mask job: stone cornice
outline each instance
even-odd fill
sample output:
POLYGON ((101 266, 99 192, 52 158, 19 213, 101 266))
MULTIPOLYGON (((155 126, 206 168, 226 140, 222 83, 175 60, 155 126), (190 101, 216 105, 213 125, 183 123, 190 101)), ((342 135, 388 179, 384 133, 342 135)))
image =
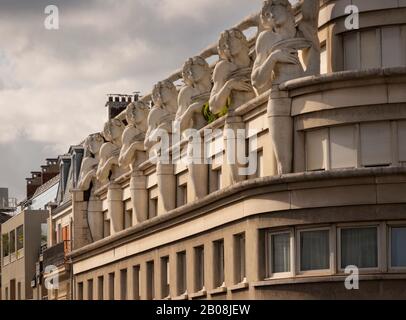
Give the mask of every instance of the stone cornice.
POLYGON ((406 168, 396 167, 387 167, 383 168, 373 168, 351 169, 332 171, 309 172, 289 174, 288 175, 267 177, 249 180, 244 181, 213 193, 202 199, 178 208, 165 214, 139 224, 114 235, 71 252, 69 256, 73 261, 79 261, 88 257, 89 253, 92 256, 115 247, 145 236, 159 231, 225 206, 242 200, 253 195, 258 195, 272 192, 290 190, 289 184, 297 182, 307 182, 324 181, 333 179, 364 178, 366 177, 375 178, 383 176, 400 175, 406 175, 406 168))

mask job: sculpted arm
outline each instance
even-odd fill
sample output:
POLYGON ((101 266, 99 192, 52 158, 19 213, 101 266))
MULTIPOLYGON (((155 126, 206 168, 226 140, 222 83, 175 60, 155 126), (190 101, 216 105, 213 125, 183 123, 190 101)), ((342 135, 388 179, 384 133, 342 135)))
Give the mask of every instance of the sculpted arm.
POLYGON ((138 140, 135 132, 128 132, 128 131, 124 133, 123 138, 123 146, 121 150, 120 155, 118 160, 119 166, 124 167, 126 167, 130 165, 133 161, 135 157, 135 152, 138 151, 143 151, 145 150, 144 145, 144 141, 139 138, 138 136, 138 140))
POLYGON ((259 91, 268 85, 271 85, 272 74, 276 64, 276 60, 274 58, 274 53, 268 54, 267 51, 267 47, 271 46, 270 40, 266 33, 262 33, 259 37, 257 42, 256 49, 256 59, 254 63, 252 75, 251 77, 253 86, 259 91))
POLYGON ((210 110, 214 113, 220 112, 223 107, 227 104, 227 101, 230 96, 231 92, 231 87, 226 80, 227 74, 227 70, 226 66, 223 62, 219 62, 214 71, 213 79, 214 83, 213 89, 211 93, 209 104, 210 106, 210 110))
POLYGON ((90 184, 93 178, 96 177, 97 163, 95 159, 85 158, 83 165, 82 163, 82 168, 83 168, 80 174, 80 179, 78 185, 78 189, 85 191, 89 189, 90 188, 90 184))
POLYGON ((113 165, 118 165, 118 157, 113 154, 111 149, 109 145, 106 144, 102 146, 100 153, 100 161, 97 172, 97 179, 100 181, 104 181, 108 179, 110 171, 111 171, 113 165))

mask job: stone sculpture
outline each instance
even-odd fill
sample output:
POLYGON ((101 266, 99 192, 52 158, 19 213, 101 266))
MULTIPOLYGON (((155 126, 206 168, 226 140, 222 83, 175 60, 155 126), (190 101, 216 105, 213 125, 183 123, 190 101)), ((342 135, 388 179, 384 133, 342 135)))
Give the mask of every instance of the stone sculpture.
MULTIPOLYGON (((182 74, 185 84, 181 89, 178 98, 178 110, 175 121, 175 126, 185 138, 189 138, 185 130, 193 128, 198 130, 204 127, 208 123, 203 115, 203 108, 208 108, 209 104, 210 93, 212 88, 211 75, 211 70, 206 60, 199 56, 197 56, 187 60, 184 65, 182 74)), ((198 200, 208 194, 208 168, 203 159, 203 145, 200 141, 200 136, 189 135, 193 141, 189 141, 187 153, 189 158, 188 168, 189 172, 189 179, 192 193, 198 200), (194 148, 201 148, 198 151, 194 148)))
POLYGON ((162 200, 159 205, 162 211, 167 212, 175 208, 176 178, 175 180, 173 165, 169 159, 164 159, 163 153, 169 154, 166 149, 171 143, 171 135, 173 131, 173 122, 175 118, 178 106, 177 100, 178 98, 178 92, 174 84, 167 80, 157 83, 154 87, 152 93, 152 99, 154 106, 151 110, 148 117, 148 129, 144 144, 146 149, 150 151, 150 157, 152 150, 158 158, 157 163, 157 181, 159 197, 162 200))
POLYGON ((122 136, 125 126, 119 119, 111 119, 105 124, 103 134, 106 141, 101 148, 100 155, 100 160, 97 172, 97 178, 102 185, 108 183, 107 200, 107 204, 110 221, 110 234, 114 234, 124 229, 124 218, 123 220, 124 211, 122 199, 122 190, 119 184, 114 183, 114 180, 120 176, 123 172, 119 167, 118 159, 122 145, 122 136))
POLYGON ((250 50, 248 42, 244 34, 239 29, 233 29, 222 32, 218 44, 218 51, 221 59, 216 65, 213 75, 214 86, 212 90, 209 104, 211 111, 215 114, 226 112, 228 110, 232 110, 255 97, 255 95, 250 81, 250 77, 252 69, 252 62, 249 53, 250 50))
POLYGON ((122 140, 123 144, 118 161, 120 166, 124 168, 130 168, 131 172, 130 188, 133 211, 133 219, 132 224, 134 225, 147 219, 147 206, 148 196, 146 188, 146 178, 141 171, 137 170, 138 165, 147 159, 144 144, 147 129, 148 129, 147 121, 149 110, 148 106, 143 101, 137 101, 128 105, 126 109, 126 119, 128 124, 122 135, 122 140))
POLYGON ((269 128, 278 168, 278 174, 292 173, 293 135, 293 124, 291 116, 291 109, 290 100, 283 92, 279 91, 278 85, 283 82, 306 75, 299 59, 299 50, 305 51, 308 71, 317 71, 315 67, 316 61, 315 57, 320 50, 317 44, 317 23, 314 34, 309 26, 314 23, 312 19, 318 15, 318 1, 310 0, 304 2, 303 7, 305 13, 301 24, 297 28, 291 4, 288 0, 266 0, 261 11, 261 18, 264 24, 273 25, 273 30, 267 29, 259 35, 256 46, 256 60, 254 64, 252 75, 252 82, 258 95, 272 88, 271 95, 268 106, 269 128), (315 10, 314 2, 317 2, 317 10, 315 10), (305 31, 305 36, 301 30, 305 31))
POLYGON ((103 220, 102 205, 100 199, 94 195, 95 190, 100 186, 96 178, 96 174, 100 158, 100 150, 105 141, 100 132, 89 136, 84 143, 85 154, 82 163, 77 188, 79 191, 86 192, 86 191, 90 193, 87 203, 83 203, 83 209, 85 212, 90 232, 90 237, 93 242, 103 238, 103 220))

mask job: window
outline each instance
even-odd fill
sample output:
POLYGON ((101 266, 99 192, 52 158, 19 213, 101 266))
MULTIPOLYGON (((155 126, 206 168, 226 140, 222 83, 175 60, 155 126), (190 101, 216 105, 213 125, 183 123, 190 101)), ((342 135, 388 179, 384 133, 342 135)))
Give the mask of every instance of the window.
POLYGON ((328 71, 328 61, 326 44, 325 42, 321 45, 320 54, 320 74, 326 74, 328 71))
POLYGON ((156 189, 151 189, 149 190, 148 191, 148 197, 149 201, 148 206, 148 219, 151 219, 157 216, 158 212, 158 198, 155 193, 156 193, 156 189))
POLYGON ((154 267, 154 261, 150 261, 148 262, 147 263, 147 299, 149 300, 153 300, 155 297, 155 292, 154 267))
POLYGON ((182 184, 184 185, 178 185, 177 190, 177 207, 183 206, 183 205, 187 204, 187 184, 182 184))
POLYGON ((2 243, 3 253, 3 257, 5 257, 9 256, 10 252, 9 235, 7 234, 3 234, 2 237, 2 243))
POLYGON ((201 246, 194 248, 194 252, 195 258, 194 262, 195 264, 195 290, 196 292, 200 291, 204 289, 204 282, 205 278, 204 275, 205 268, 204 267, 204 246, 201 246))
POLYGON ((108 217, 108 213, 106 210, 104 213, 104 219, 103 230, 103 234, 104 238, 109 237, 110 235, 111 223, 109 218, 108 217))
POLYGON ((391 267, 406 267, 406 227, 394 227, 392 228, 391 229, 391 267))
POLYGON ((214 254, 213 260, 214 266, 213 270, 214 272, 214 288, 223 286, 225 281, 224 272, 224 240, 214 241, 213 255, 214 254))
POLYGON ((89 279, 87 282, 87 300, 91 300, 95 299, 93 297, 93 279, 89 279))
POLYGON ((340 233, 341 239, 340 243, 341 247, 341 268, 344 269, 348 266, 353 265, 357 266, 359 268, 378 268, 378 242, 377 227, 371 227, 363 228, 343 228, 340 233))
POLYGON ((17 228, 17 251, 23 249, 24 245, 24 229, 23 225, 22 225, 17 228))
POLYGON ((133 299, 135 300, 139 300, 140 298, 140 267, 139 265, 133 267, 133 299))
POLYGON ((64 243, 64 252, 66 253, 70 252, 70 230, 69 225, 62 227, 62 240, 64 243))
POLYGON ((21 282, 18 282, 17 285, 17 300, 22 300, 22 293, 21 286, 21 282))
POLYGON ((99 276, 98 279, 98 300, 103 300, 104 298, 104 276, 99 276))
POLYGON ((303 231, 299 232, 300 236, 300 271, 308 271, 330 269, 329 254, 330 250, 329 245, 329 230, 313 230, 311 231, 303 231))
POLYGON ((114 300, 115 298, 115 273, 113 272, 114 273, 109 273, 109 300, 114 300))
POLYGON ((222 174, 221 167, 217 169, 211 169, 209 173, 209 190, 210 192, 214 192, 220 190, 222 185, 222 174))
POLYGON ((167 298, 170 294, 170 274, 169 257, 167 256, 162 258, 161 259, 161 288, 162 290, 161 294, 162 298, 167 298))
POLYGON ((16 249, 16 235, 15 230, 12 230, 10 233, 10 252, 11 254, 15 253, 16 249))
POLYGON ((127 269, 124 269, 120 271, 120 299, 123 300, 127 300, 127 269))
POLYGON ((245 233, 243 233, 235 236, 234 237, 234 255, 235 261, 234 265, 235 267, 235 283, 239 283, 243 282, 246 278, 246 264, 245 243, 245 233))
MULTIPOLYGON (((44 224, 41 224, 41 244, 45 245, 46 243, 47 245, 48 235, 48 225, 46 223, 42 223, 44 224)), ((62 237, 61 241, 63 241, 63 234, 62 237)))
POLYGON ((186 286, 187 280, 187 275, 186 256, 186 252, 184 251, 182 252, 177 253, 177 295, 181 295, 185 293, 187 288, 186 286))
POLYGON ((267 276, 270 277, 274 274, 279 273, 284 273, 291 272, 291 236, 290 232, 283 232, 279 233, 268 233, 267 255, 268 259, 267 266, 267 276))
POLYGON ((78 285, 78 292, 77 296, 78 300, 83 300, 83 282, 79 282, 78 285))
POLYGON ((125 211, 125 219, 124 223, 125 229, 127 229, 131 227, 132 225, 133 214, 133 210, 131 209, 125 211))
POLYGON ((58 224, 57 227, 57 243, 60 243, 62 240, 62 228, 61 224, 58 224))

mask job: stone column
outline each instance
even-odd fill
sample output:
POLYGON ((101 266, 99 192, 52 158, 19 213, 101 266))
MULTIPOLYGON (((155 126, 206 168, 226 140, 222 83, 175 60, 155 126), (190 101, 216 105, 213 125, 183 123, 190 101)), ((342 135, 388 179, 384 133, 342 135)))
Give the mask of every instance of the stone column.
POLYGON ((88 222, 91 234, 92 240, 95 241, 101 240, 103 237, 103 231, 104 217, 102 207, 102 202, 97 196, 91 195, 89 199, 87 208, 88 222))
POLYGON ((130 185, 131 198, 133 210, 133 226, 144 221, 148 220, 148 199, 147 182, 147 178, 142 171, 134 171, 131 176, 130 185))
POLYGON ((291 116, 291 100, 288 95, 288 91, 280 91, 278 87, 274 86, 271 91, 271 95, 269 100, 267 112, 268 116, 269 131, 277 162, 278 174, 286 174, 292 172, 293 152, 293 120, 291 116))
POLYGON ((193 201, 205 197, 208 193, 209 180, 208 177, 209 174, 207 162, 205 158, 204 149, 204 144, 203 139, 200 139, 199 143, 189 143, 187 147, 187 152, 189 159, 188 170, 189 174, 188 179, 188 194, 191 196, 187 198, 193 201), (194 148, 199 148, 200 153, 194 153, 194 148))
POLYGON ((88 202, 84 198, 84 191, 72 190, 72 211, 74 223, 73 226, 73 237, 71 245, 73 249, 77 249, 91 243, 91 240, 89 227, 87 217, 88 202))
POLYGON ((176 178, 174 174, 174 164, 164 164, 159 161, 157 164, 157 180, 159 197, 158 200, 158 208, 159 206, 158 214, 165 213, 175 209, 176 205, 176 178))
POLYGON ((224 135, 224 139, 225 155, 223 162, 222 184, 224 188, 225 187, 235 184, 246 179, 246 176, 239 173, 239 169, 243 167, 243 164, 238 163, 238 153, 245 157, 245 131, 239 133, 238 130, 241 129, 245 129, 245 125, 241 117, 234 116, 231 111, 225 119, 224 135))
POLYGON ((110 234, 112 235, 123 230, 124 228, 124 207, 122 199, 123 197, 123 191, 120 185, 113 183, 111 183, 108 188, 107 196, 107 200, 108 212, 110 219, 110 234))

